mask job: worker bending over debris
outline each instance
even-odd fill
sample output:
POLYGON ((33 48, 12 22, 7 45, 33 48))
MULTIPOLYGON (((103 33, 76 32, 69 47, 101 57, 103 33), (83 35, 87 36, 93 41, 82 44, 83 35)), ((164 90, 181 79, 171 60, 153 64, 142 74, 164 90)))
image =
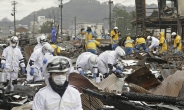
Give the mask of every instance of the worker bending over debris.
POLYGON ((174 54, 182 54, 182 46, 181 37, 180 36, 175 33, 177 32, 172 32, 172 34, 171 34, 174 39, 174 47, 175 51, 174 54))
POLYGON ((132 53, 134 44, 133 45, 134 41, 134 39, 133 41, 129 35, 126 39, 125 44, 124 42, 125 46, 125 51, 127 56, 130 55, 131 57, 132 53))
POLYGON ((54 52, 52 53, 55 57, 56 56, 61 54, 61 47, 55 44, 51 44, 51 45, 54 50, 54 52))
POLYGON ((95 40, 88 40, 87 44, 86 45, 86 51, 89 52, 93 53, 94 54, 98 54, 97 50, 97 46, 101 45, 99 44, 101 43, 95 40))
POLYGON ((3 50, 1 62, 1 67, 3 70, 7 75, 7 82, 2 85, 4 85, 4 89, 7 89, 7 86, 10 80, 11 80, 11 82, 10 87, 11 85, 10 91, 14 91, 14 85, 17 84, 18 75, 19 69, 19 63, 20 65, 22 70, 22 74, 25 74, 25 65, 23 56, 19 48, 18 47, 19 41, 17 37, 16 36, 12 36, 10 40, 10 45, 3 50))
POLYGON ((97 62, 98 62, 97 58, 98 56, 93 54, 89 52, 86 52, 82 53, 82 54, 78 56, 76 63, 76 68, 79 73, 84 76, 89 69, 92 73, 93 74, 93 78, 94 78, 96 83, 99 83, 100 81, 100 79, 98 71, 97 62))
POLYGON ((151 41, 151 44, 147 49, 146 51, 149 51, 152 47, 154 49, 153 54, 156 54, 157 52, 157 51, 159 44, 159 40, 156 38, 152 36, 148 36, 147 39, 150 43, 151 41))
POLYGON ((164 32, 160 32, 160 36, 159 45, 159 53, 163 55, 165 55, 167 51, 167 42, 164 37, 164 32))
POLYGON ((126 55, 124 50, 120 47, 119 46, 114 50, 110 51, 106 51, 100 54, 98 58, 98 68, 100 73, 103 74, 103 78, 107 78, 109 76, 109 72, 111 71, 118 77, 122 77, 121 76, 123 69, 123 68, 119 63, 118 65, 117 60, 118 58, 125 59, 125 55, 126 55), (110 68, 110 71, 109 70, 110 68))
POLYGON ((136 52, 140 52, 140 51, 141 46, 144 50, 144 52, 148 52, 146 50, 146 42, 144 38, 140 36, 138 36, 140 37, 136 39, 135 47, 136 51, 136 52))
POLYGON ((44 70, 46 74, 45 76, 45 80, 47 85, 46 87, 40 89, 36 94, 34 98, 33 103, 32 109, 35 110, 83 110, 82 107, 81 99, 79 91, 71 85, 69 83, 68 77, 71 71, 70 70, 72 66, 71 60, 65 57, 59 56, 53 56, 53 57, 49 59, 47 63, 44 67, 44 70))
POLYGON ((47 53, 52 53, 54 51, 50 44, 49 43, 45 43, 42 48, 36 49, 31 55, 26 68, 27 72, 27 81, 33 80, 34 82, 37 81, 43 80, 43 75, 42 73, 43 69, 43 65, 44 55, 47 53))

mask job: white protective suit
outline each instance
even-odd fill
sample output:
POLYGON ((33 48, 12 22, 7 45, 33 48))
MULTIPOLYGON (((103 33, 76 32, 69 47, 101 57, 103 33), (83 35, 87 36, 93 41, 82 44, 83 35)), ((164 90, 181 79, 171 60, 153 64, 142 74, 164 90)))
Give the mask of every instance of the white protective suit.
MULTIPOLYGON (((69 84, 65 92, 61 98, 59 94, 54 91, 53 90, 50 85, 48 81, 48 79, 50 76, 51 75, 47 72, 46 68, 50 59, 51 60, 54 58, 49 58, 48 62, 44 66, 44 72, 46 73, 45 75, 45 79, 47 86, 39 90, 36 94, 34 98, 32 109, 35 110, 83 110, 82 108, 81 99, 79 91, 70 85, 69 84)), ((68 58, 64 57, 62 57, 68 59, 69 63, 71 68, 70 69, 68 73, 67 71, 67 80, 70 73, 73 72, 73 69, 71 60, 68 58)), ((57 57, 61 57, 63 56, 54 56, 57 57)))
MULTIPOLYGON (((5 65, 4 71, 7 73, 7 80, 14 80, 18 78, 19 65, 19 63, 21 67, 25 67, 24 59, 22 54, 19 48, 18 47, 17 45, 14 49, 11 45, 11 44, 10 42, 10 46, 7 47, 3 50, 1 63, 4 63, 5 65)), ((18 43, 17 44, 18 46, 18 43)))
POLYGON ((155 47, 159 45, 159 40, 157 38, 153 37, 150 38, 152 38, 151 42, 151 46, 150 44, 149 49, 152 49, 150 48, 155 47))
POLYGON ((82 53, 82 54, 78 56, 76 63, 76 67, 78 71, 84 70, 82 71, 87 72, 89 70, 93 73, 97 73, 98 72, 98 68, 97 65, 90 65, 89 60, 90 56, 95 54, 92 53, 90 52, 86 52, 82 53))
POLYGON ((36 81, 43 80, 43 76, 40 70, 41 67, 43 67, 43 63, 44 53, 42 52, 42 48, 39 48, 34 51, 33 52, 31 55, 26 68, 27 72, 27 81, 33 80, 33 78, 35 82, 36 81), (30 73, 31 67, 34 68, 34 76, 31 76, 30 73), (34 61, 34 65, 30 66, 30 60, 34 61))
MULTIPOLYGON (((108 73, 109 73, 108 64, 112 64, 113 65, 117 63, 118 56, 116 52, 117 51, 104 51, 106 52, 101 53, 98 58, 98 68, 99 72, 103 74, 108 73)), ((115 67, 113 67, 113 72, 115 69, 115 67)))

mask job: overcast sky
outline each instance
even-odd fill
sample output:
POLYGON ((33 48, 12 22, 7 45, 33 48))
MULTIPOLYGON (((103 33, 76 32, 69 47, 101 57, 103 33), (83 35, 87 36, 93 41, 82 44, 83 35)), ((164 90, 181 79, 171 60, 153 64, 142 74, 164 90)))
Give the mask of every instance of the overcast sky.
MULTIPOLYGON (((19 3, 16 6, 16 11, 17 9, 16 15, 16 19, 18 19, 19 20, 28 15, 32 12, 35 11, 42 9, 45 9, 51 7, 58 7, 59 1, 57 0, 15 0, 19 3)), ((0 20, 5 17, 6 17, 11 20, 13 20, 13 16, 11 16, 12 10, 13 10, 13 6, 11 4, 13 0, 0 0, 0 20)), ((129 5, 133 6, 135 4, 135 0, 111 0, 115 3, 113 4, 120 3, 126 6, 131 6, 129 5)), ((157 3, 157 0, 146 0, 147 4, 156 3, 157 3)), ((101 3, 104 2, 109 1, 107 0, 97 0, 101 2, 101 3)), ((65 3, 69 1, 70 0, 63 0, 63 3, 65 3)))

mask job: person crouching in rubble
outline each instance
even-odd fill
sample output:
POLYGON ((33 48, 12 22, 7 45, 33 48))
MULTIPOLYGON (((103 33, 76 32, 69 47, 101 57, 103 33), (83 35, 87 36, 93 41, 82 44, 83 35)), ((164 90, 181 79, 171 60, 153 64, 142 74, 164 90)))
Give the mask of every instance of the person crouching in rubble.
POLYGON ((50 44, 54 50, 54 52, 52 54, 55 56, 57 56, 61 54, 61 47, 55 44, 50 44))
POLYGON ((88 40, 87 44, 86 45, 86 51, 89 52, 93 53, 94 54, 98 54, 97 50, 97 46, 101 45, 99 44, 101 43, 95 40, 88 40))
POLYGON ((167 51, 167 42, 164 37, 164 32, 160 32, 160 36, 159 45, 159 53, 164 55, 167 51))
POLYGON ((19 42, 17 37, 16 36, 12 36, 10 40, 10 45, 3 50, 1 62, 1 67, 7 75, 7 82, 2 85, 4 85, 4 89, 6 89, 8 84, 11 79, 11 82, 12 80, 11 85, 10 91, 14 91, 14 85, 17 84, 18 75, 19 69, 19 63, 20 65, 22 70, 22 74, 25 74, 25 65, 23 56, 19 48, 18 49, 18 44, 19 42))
POLYGON ((39 48, 42 48, 43 46, 47 41, 46 37, 43 33, 41 36, 37 37, 37 42, 38 44, 34 47, 33 51, 34 51, 39 48))
POLYGON ((107 78, 109 75, 109 68, 117 77, 121 77, 121 76, 123 69, 123 68, 119 63, 118 65, 117 60, 118 58, 125 59, 125 55, 126 55, 124 50, 120 47, 119 46, 114 50, 110 51, 106 51, 100 54, 98 58, 98 68, 100 73, 103 74, 103 78, 107 78))
POLYGON ((133 45, 134 39, 133 41, 129 35, 126 39, 125 44, 124 42, 125 46, 125 49, 126 55, 130 55, 131 56, 132 55, 133 47, 134 43, 133 45))
POLYGON ((36 49, 31 55, 26 68, 27 72, 27 79, 25 80, 30 81, 34 80, 32 81, 36 82, 34 81, 39 81, 43 80, 43 74, 42 76, 43 67, 43 63, 44 55, 47 53, 53 53, 54 50, 53 49, 49 43, 45 43, 42 48, 36 49))
POLYGON ((152 36, 148 36, 147 39, 149 43, 150 40, 151 44, 147 49, 147 53, 152 47, 154 49, 153 54, 156 54, 157 53, 157 49, 159 45, 159 40, 156 38, 152 36))
POLYGON ((141 46, 144 50, 144 52, 148 52, 146 50, 146 42, 144 38, 140 36, 138 36, 140 37, 136 39, 135 48, 136 53, 139 52, 140 52, 140 51, 141 46))
POLYGON ((35 110, 83 110, 82 108, 81 97, 79 91, 73 86, 69 84, 69 75, 71 72, 70 70, 72 66, 71 60, 65 57, 59 56, 55 56, 51 58, 50 58, 47 63, 44 67, 44 70, 46 74, 45 77, 45 81, 47 85, 46 87, 40 89, 36 94, 34 98, 33 103, 32 109, 35 110))
POLYGON ((96 83, 99 83, 100 81, 100 79, 98 71, 97 62, 98 62, 97 57, 99 56, 92 54, 94 53, 87 52, 83 52, 85 53, 80 54, 77 59, 76 64, 76 69, 80 74, 84 76, 85 75, 85 71, 86 73, 89 69, 92 73, 93 74, 93 78, 94 78, 96 83))
POLYGON ((181 37, 180 36, 175 33, 177 32, 172 32, 172 34, 171 34, 174 39, 174 48, 175 50, 174 54, 179 54, 177 55, 182 54, 182 46, 181 37))

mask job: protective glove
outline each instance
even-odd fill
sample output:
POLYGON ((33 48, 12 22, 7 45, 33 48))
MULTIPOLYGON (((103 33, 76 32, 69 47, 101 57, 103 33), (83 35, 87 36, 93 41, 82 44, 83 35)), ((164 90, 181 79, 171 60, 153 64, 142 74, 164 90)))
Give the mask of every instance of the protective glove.
POLYGON ((145 48, 147 49, 144 51, 148 52, 149 50, 149 48, 145 48))
POLYGON ((122 69, 122 66, 117 66, 117 69, 122 71, 123 67, 122 69))
POLYGON ((172 44, 171 49, 174 49, 174 46, 172 44))
POLYGON ((122 71, 117 69, 116 68, 115 73, 120 74, 122 74, 122 71))
POLYGON ((1 69, 4 69, 5 68, 5 64, 3 62, 1 65, 1 69))
POLYGON ((43 68, 41 66, 40 71, 43 72, 43 68))
POLYGON ((96 73, 94 73, 93 76, 93 78, 96 78, 96 73))
POLYGON ((25 74, 25 67, 22 67, 21 70, 22 70, 22 74, 25 74))
POLYGON ((80 73, 83 77, 85 73, 84 72, 84 71, 80 71, 80 73))
POLYGON ((43 62, 45 65, 47 63, 47 59, 44 59, 43 62))
POLYGON ((30 73, 31 76, 35 75, 34 74, 34 68, 31 68, 30 73))
POLYGON ((124 77, 122 75, 122 71, 120 70, 115 70, 115 73, 116 77, 120 78, 124 77))

